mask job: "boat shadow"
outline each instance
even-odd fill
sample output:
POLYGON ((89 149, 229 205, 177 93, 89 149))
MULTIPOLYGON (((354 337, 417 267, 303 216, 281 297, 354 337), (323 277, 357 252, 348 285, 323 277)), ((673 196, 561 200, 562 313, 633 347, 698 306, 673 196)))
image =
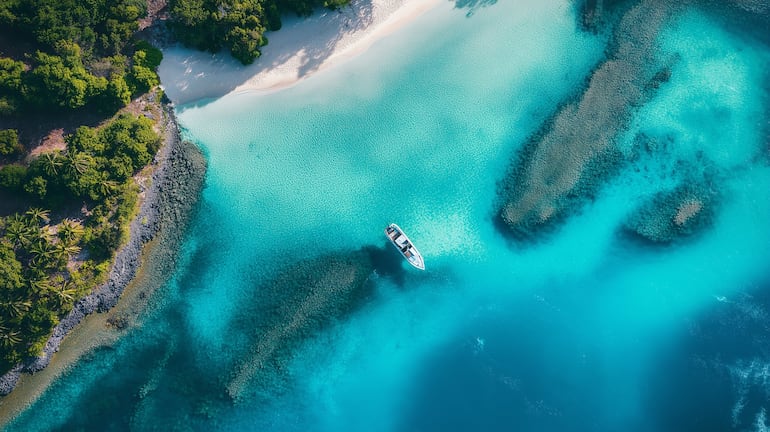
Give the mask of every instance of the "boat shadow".
POLYGON ((407 269, 403 264, 404 258, 397 253, 390 244, 386 242, 380 246, 372 245, 365 246, 361 249, 369 255, 375 271, 380 276, 390 278, 400 289, 404 286, 406 278, 407 269))

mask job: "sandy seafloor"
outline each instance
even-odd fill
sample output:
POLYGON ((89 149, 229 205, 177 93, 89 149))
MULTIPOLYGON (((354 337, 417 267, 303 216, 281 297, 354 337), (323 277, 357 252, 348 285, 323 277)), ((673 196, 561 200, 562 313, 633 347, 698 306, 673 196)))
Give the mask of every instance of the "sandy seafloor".
POLYGON ((645 157, 634 157, 553 230, 526 242, 509 242, 492 224, 498 188, 512 157, 562 103, 579 93, 592 69, 604 59, 607 34, 581 32, 569 1, 552 0, 491 3, 469 10, 442 2, 357 55, 308 75, 295 85, 269 91, 240 91, 220 97, 249 78, 225 78, 177 108, 184 134, 203 148, 210 166, 200 209, 186 240, 182 262, 170 283, 157 292, 141 323, 112 346, 89 353, 7 428, 22 431, 46 430, 505 431, 767 431, 770 358, 768 319, 770 279, 770 166, 768 162, 768 75, 770 51, 745 28, 727 26, 696 7, 681 12, 659 33, 658 56, 673 60, 670 79, 634 113, 627 129, 618 135, 618 148, 628 150, 640 132, 663 143, 645 157), (316 329, 311 322, 292 336, 292 349, 241 388, 235 401, 227 394, 240 365, 252 361, 255 346, 270 329, 249 327, 252 318, 276 313, 261 293, 285 265, 371 246, 388 251, 382 229, 390 222, 399 222, 424 254, 427 270, 382 271, 376 259, 368 301, 316 329), (718 202, 710 226, 666 246, 652 246, 623 235, 623 225, 640 202, 682 180, 681 165, 707 163, 718 202))

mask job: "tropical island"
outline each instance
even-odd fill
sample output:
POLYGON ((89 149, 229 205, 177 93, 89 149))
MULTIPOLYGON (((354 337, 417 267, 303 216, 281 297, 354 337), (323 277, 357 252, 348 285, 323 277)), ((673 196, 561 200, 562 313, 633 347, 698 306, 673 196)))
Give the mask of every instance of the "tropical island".
MULTIPOLYGON (((100 1, 87 4, 63 0, 19 0, 0 4, 0 237, 0 373, 44 367, 57 346, 48 340, 55 328, 77 308, 75 323, 86 313, 114 305, 122 289, 114 290, 113 299, 97 301, 96 307, 82 307, 83 301, 99 287, 116 285, 111 273, 119 250, 137 236, 143 236, 133 249, 139 248, 157 233, 143 227, 156 225, 140 207, 159 207, 147 197, 175 192, 147 193, 150 188, 162 189, 157 180, 174 183, 185 194, 194 198, 200 189, 203 163, 190 143, 179 143, 174 117, 165 100, 156 71, 163 54, 143 37, 142 31, 154 25, 171 38, 200 49, 215 51, 225 48, 244 64, 254 61, 267 41, 262 32, 281 28, 280 13, 309 14, 316 6, 337 7, 346 2, 263 1, 147 2, 142 0, 100 1), (199 173, 172 160, 195 158, 199 173), (154 22, 159 10, 169 10, 168 26, 154 22), (195 177, 188 190, 178 182, 186 176, 195 177), (157 155, 162 146, 171 147, 163 158, 157 155), (141 216, 139 230, 129 228, 141 216), (177 164, 183 172, 173 172, 177 164)), ((138 267, 137 250, 132 250, 135 262, 128 278, 121 278, 124 287, 138 267)), ((183 224, 185 218, 176 209, 168 219, 183 224)), ((14 376, 2 388, 8 393, 18 377, 14 376)), ((195 201, 182 199, 189 208, 195 201)))

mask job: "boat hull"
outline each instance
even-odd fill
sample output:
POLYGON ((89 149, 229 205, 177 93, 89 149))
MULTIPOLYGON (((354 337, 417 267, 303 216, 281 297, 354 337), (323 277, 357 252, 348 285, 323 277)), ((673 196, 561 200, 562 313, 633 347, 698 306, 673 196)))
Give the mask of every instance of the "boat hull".
POLYGON ((399 226, 394 223, 392 223, 385 228, 385 233, 391 243, 408 263, 419 270, 425 270, 424 260, 421 254, 399 226))

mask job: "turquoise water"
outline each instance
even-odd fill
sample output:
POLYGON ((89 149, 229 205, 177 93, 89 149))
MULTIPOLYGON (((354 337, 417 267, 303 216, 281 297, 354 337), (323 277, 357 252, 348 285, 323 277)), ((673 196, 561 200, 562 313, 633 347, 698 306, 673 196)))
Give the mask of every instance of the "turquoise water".
POLYGON ((178 108, 185 135, 203 148, 210 165, 200 209, 184 246, 182 263, 136 327, 111 348, 89 353, 12 424, 9 430, 199 430, 444 431, 448 430, 601 431, 766 430, 768 343, 770 216, 767 118, 770 51, 746 33, 736 34, 697 9, 681 13, 661 33, 659 57, 671 63, 671 77, 635 115, 617 146, 629 156, 639 133, 667 145, 642 157, 632 158, 598 191, 597 196, 553 231, 530 243, 510 243, 493 225, 498 180, 503 178, 511 158, 563 102, 575 96, 594 66, 603 60, 607 37, 579 31, 568 1, 503 2, 475 10, 471 17, 444 4, 356 58, 319 73, 286 90, 265 94, 245 93, 178 108), (271 315, 270 302, 259 295, 286 264, 373 246, 387 251, 382 228, 398 221, 423 253, 427 269, 423 274, 401 265, 396 273, 375 266, 371 295, 364 304, 305 333, 281 359, 280 366, 248 382, 233 401, 226 391, 239 364, 249 363, 254 345, 266 334, 248 326, 251 318, 271 315), (703 231, 668 246, 649 246, 625 236, 621 227, 640 202, 706 170, 718 200, 713 223, 703 231))

